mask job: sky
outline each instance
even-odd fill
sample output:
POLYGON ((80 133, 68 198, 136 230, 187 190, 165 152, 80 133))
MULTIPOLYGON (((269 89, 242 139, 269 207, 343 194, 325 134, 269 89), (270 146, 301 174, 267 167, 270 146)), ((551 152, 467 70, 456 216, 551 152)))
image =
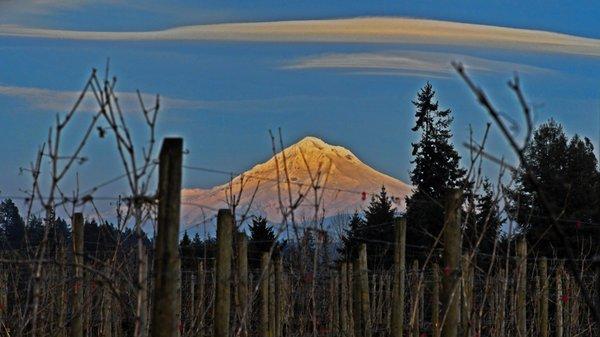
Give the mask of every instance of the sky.
MULTIPOLYGON (((238 173, 272 156, 268 130, 281 128, 286 145, 310 134, 331 143, 345 146, 373 168, 409 183, 411 143, 418 137, 410 130, 414 123, 414 110, 411 101, 428 80, 434 85, 441 107, 454 110, 454 143, 464 158, 469 156, 462 143, 469 140, 471 130, 478 139, 490 120, 449 65, 451 61, 462 61, 477 83, 483 87, 508 120, 516 120, 515 137, 525 136, 519 106, 506 84, 517 72, 537 124, 553 118, 563 125, 567 133, 590 137, 596 145, 600 138, 600 5, 592 1, 563 2, 555 1, 318 1, 318 6, 309 1, 98 1, 0 0, 0 154, 0 197, 22 195, 31 181, 19 168, 28 167, 57 114, 64 114, 71 106, 93 68, 103 69, 110 58, 110 73, 116 76, 135 138, 142 147, 146 138, 141 115, 132 95, 138 88, 147 100, 159 93, 163 102, 158 124, 158 137, 179 136, 185 138, 185 164, 238 173)), ((94 137, 83 152, 90 160, 75 168, 82 186, 93 186, 122 173, 111 140, 94 137)), ((185 171, 184 187, 209 187, 227 181, 227 175, 185 171)), ((513 162, 514 157, 496 128, 492 127, 488 151, 513 162)), ((65 151, 75 143, 91 113, 84 110, 66 132, 65 151)), ((115 195, 125 187, 118 184, 99 191, 97 195, 115 195)), ((494 178, 499 168, 487 162, 485 172, 494 178)))

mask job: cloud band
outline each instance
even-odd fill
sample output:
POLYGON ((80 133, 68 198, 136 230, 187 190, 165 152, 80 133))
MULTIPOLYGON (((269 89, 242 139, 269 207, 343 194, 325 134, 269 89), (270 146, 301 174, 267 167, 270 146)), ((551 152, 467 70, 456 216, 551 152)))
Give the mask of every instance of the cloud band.
POLYGON ((49 38, 62 39, 129 41, 134 40, 188 40, 253 41, 324 42, 418 44, 441 45, 484 46, 490 47, 595 56, 600 56, 600 40, 544 31, 433 20, 385 17, 284 21, 245 23, 233 23, 187 26, 155 31, 137 32, 107 32, 58 30, 31 28, 5 25, 0 27, 0 36, 49 38))

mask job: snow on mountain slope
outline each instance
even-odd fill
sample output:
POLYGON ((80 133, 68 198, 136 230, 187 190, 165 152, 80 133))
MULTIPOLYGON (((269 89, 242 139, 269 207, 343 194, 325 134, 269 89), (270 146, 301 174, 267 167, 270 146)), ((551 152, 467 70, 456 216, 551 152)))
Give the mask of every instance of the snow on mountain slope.
MULTIPOLYGON (((383 185, 399 210, 404 210, 404 198, 411 193, 411 186, 399 180, 379 172, 365 164, 346 148, 328 144, 316 137, 307 137, 283 151, 290 180, 291 194, 294 203, 301 192, 305 197, 294 212, 296 219, 313 220, 315 213, 315 194, 311 186, 311 175, 320 187, 318 194, 322 199, 318 215, 327 217, 342 213, 349 213, 365 208, 369 203, 371 195, 379 193, 383 185)), ((226 208, 229 195, 237 196, 243 183, 243 190, 236 213, 240 215, 244 213, 250 203, 249 215, 265 215, 271 222, 280 222, 282 217, 278 193, 279 186, 284 207, 290 207, 288 188, 283 161, 284 156, 281 152, 266 162, 258 165, 238 176, 228 183, 208 189, 183 189, 182 194, 183 207, 182 219, 185 224, 193 224, 214 213, 214 209, 226 208)))

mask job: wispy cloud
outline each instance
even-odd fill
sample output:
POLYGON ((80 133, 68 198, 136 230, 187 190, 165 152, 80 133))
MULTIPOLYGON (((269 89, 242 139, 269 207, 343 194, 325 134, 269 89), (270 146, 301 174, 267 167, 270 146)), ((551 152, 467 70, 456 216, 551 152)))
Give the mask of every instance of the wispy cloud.
POLYGON ((42 29, 5 25, 0 26, 0 35, 45 38, 95 40, 212 40, 316 42, 376 43, 443 45, 489 47, 559 53, 564 53, 595 56, 600 56, 600 40, 545 31, 422 19, 381 17, 370 18, 282 21, 247 23, 234 23, 186 26, 163 30, 139 32, 119 32, 77 31, 42 29))
MULTIPOLYGON (((340 97, 321 97, 302 95, 266 98, 221 100, 194 100, 176 98, 160 95, 161 110, 178 110, 210 112, 245 113, 285 112, 298 106, 302 103, 307 103, 318 105, 326 101, 344 99, 340 97)), ((0 96, 11 97, 19 100, 36 110, 57 112, 64 111, 72 107, 80 92, 55 90, 44 88, 0 85, 0 96)), ((119 92, 118 95, 121 106, 126 112, 135 112, 140 111, 139 99, 136 92, 119 92)), ((83 111, 96 111, 98 107, 94 100, 93 94, 88 92, 79 109, 83 111)), ((146 106, 153 104, 156 96, 148 94, 142 94, 142 98, 146 106)))
POLYGON ((353 74, 402 76, 424 76, 447 77, 453 73, 450 61, 457 61, 462 62, 473 71, 490 72, 511 72, 516 71, 522 73, 551 73, 549 69, 516 63, 493 60, 471 56, 447 53, 406 51, 394 52, 350 53, 333 53, 301 58, 283 66, 282 69, 351 69, 353 74))
MULTIPOLYGON (((76 91, 67 91, 53 90, 44 88, 13 86, 4 86, 0 85, 0 96, 6 96, 21 99, 35 109, 45 111, 63 111, 72 107, 80 93, 76 91)), ((180 99, 160 96, 161 106, 165 109, 201 109, 208 105, 201 101, 180 99)), ((136 92, 122 92, 118 94, 120 104, 125 111, 140 111, 139 99, 136 92)), ((79 108, 83 111, 96 111, 98 107, 91 93, 88 93, 79 108)), ((146 105, 153 104, 156 96, 143 93, 142 98, 146 105)))
MULTIPOLYGON (((47 15, 58 11, 71 10, 91 4, 91 1, 77 0, 24 0, 14 1, 0 0, 0 8, 3 12, 0 12, 0 17, 16 16, 21 15, 47 15)), ((119 0, 97 0, 96 3, 114 4, 119 2, 119 0)))

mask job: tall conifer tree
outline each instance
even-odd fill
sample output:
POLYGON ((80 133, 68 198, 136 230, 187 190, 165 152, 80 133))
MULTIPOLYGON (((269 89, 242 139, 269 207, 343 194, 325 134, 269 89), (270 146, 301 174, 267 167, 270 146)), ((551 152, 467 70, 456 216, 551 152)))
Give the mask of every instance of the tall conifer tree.
MULTIPOLYGON (((531 144, 525 151, 525 158, 541 189, 556 214, 560 214, 559 223, 572 246, 576 248, 576 253, 600 253, 600 233, 597 225, 600 221, 598 210, 600 206, 600 197, 599 193, 600 177, 593 146, 590 140, 576 135, 568 139, 561 125, 552 119, 535 130, 531 144)), ((542 204, 540 197, 525 171, 521 170, 515 176, 516 185, 510 194, 510 213, 530 242, 536 242, 535 250, 542 255, 565 257, 565 252, 561 240, 549 229, 551 218, 542 204)))
POLYGON ((453 120, 450 109, 440 110, 431 84, 427 83, 418 93, 416 101, 412 102, 416 109, 415 113, 416 121, 412 131, 420 133, 420 140, 412 145, 412 151, 414 168, 411 173, 411 181, 415 188, 413 195, 407 198, 407 240, 415 244, 430 246, 433 242, 433 238, 438 235, 443 226, 444 216, 443 208, 445 197, 452 188, 464 188, 466 171, 459 167, 460 157, 451 142, 452 134, 450 129, 453 120))

